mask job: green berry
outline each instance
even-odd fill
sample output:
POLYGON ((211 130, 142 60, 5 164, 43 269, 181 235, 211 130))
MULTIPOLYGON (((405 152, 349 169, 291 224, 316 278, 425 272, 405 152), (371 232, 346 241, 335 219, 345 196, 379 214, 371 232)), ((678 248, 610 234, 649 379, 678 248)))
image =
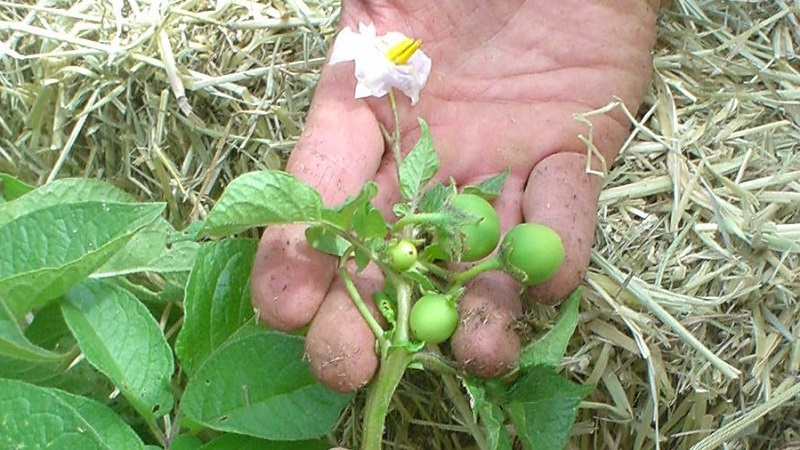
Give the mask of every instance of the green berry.
POLYGON ((420 340, 433 344, 438 344, 443 342, 450 338, 455 331, 458 324, 459 318, 455 305, 447 297, 437 294, 426 294, 416 301, 411 310, 410 317, 410 327, 415 337, 420 340))
POLYGON ((391 268, 397 271, 405 271, 411 268, 417 260, 417 250, 415 245, 409 240, 403 239, 389 246, 386 251, 388 262, 391 268))
POLYGON ((479 260, 487 256, 495 249, 500 238, 500 224, 498 216, 491 204, 482 197, 472 194, 462 194, 454 195, 451 203, 454 208, 477 218, 476 222, 463 226, 460 231, 463 235, 461 260, 465 262, 471 262, 479 260))
POLYGON ((544 225, 533 223, 524 223, 512 227, 506 234, 501 245, 500 256, 506 271, 513 275, 521 282, 528 285, 536 285, 547 281, 557 273, 563 263, 565 252, 561 238, 554 230, 544 225))

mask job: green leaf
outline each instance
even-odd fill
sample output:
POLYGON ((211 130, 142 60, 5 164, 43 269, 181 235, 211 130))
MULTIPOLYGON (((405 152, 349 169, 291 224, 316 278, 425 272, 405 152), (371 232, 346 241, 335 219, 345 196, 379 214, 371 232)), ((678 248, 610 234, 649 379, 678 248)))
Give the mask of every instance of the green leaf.
POLYGON ((418 208, 419 211, 425 213, 434 213, 441 212, 445 207, 447 199, 451 196, 455 194, 455 186, 446 186, 439 182, 437 182, 432 184, 424 193, 419 203, 418 208))
POLYGON ((271 441, 238 434, 225 433, 203 446, 200 450, 228 450, 232 449, 241 450, 328 450, 331 446, 325 442, 318 440, 295 441, 291 442, 283 441, 271 441))
POLYGON ((35 210, 0 227, 0 298, 4 298, 9 309, 17 317, 62 295, 73 285, 92 273, 128 242, 135 233, 155 220, 164 209, 164 204, 124 204, 96 202, 55 205, 35 210))
POLYGON ((331 223, 344 230, 351 230, 354 215, 357 210, 369 204, 378 192, 377 186, 374 182, 370 181, 363 186, 357 197, 349 196, 343 204, 333 208, 323 208, 322 213, 322 219, 327 222, 331 223))
POLYGON ((174 437, 169 443, 169 450, 197 450, 203 447, 203 441, 198 437, 194 435, 190 434, 181 434, 174 437))
POLYGON ((580 400, 591 391, 593 387, 573 383, 556 372, 554 368, 545 366, 533 366, 509 389, 507 396, 509 400, 505 408, 525 449, 551 449, 555 450, 564 448, 573 427, 580 400))
POLYGON ((382 240, 386 238, 389 229, 380 211, 375 208, 370 203, 355 211, 353 218, 353 228, 357 236, 366 241, 373 239, 377 239, 382 240))
POLYGON ((54 181, 27 193, 16 200, 0 206, 0 227, 18 217, 46 207, 71 203, 99 202, 118 203, 134 203, 137 199, 122 190, 100 180, 83 178, 68 178, 54 181))
POLYGON ((30 343, 21 330, 17 321, 11 312, 4 304, 0 303, 0 355, 27 361, 39 362, 54 361, 58 362, 63 360, 63 355, 49 351, 30 343))
POLYGON ((168 245, 168 239, 178 233, 165 219, 159 217, 153 222, 138 233, 119 251, 92 275, 96 278, 116 276, 142 272, 151 272, 162 273, 183 271, 187 272, 191 269, 195 255, 199 248, 199 244, 191 241, 180 241, 168 245))
POLYGON ((162 416, 171 410, 173 401, 170 381, 174 370, 172 352, 158 324, 146 307, 127 291, 111 283, 100 280, 85 280, 70 290, 66 295, 62 307, 63 316, 89 363, 107 376, 142 416, 151 419, 162 416))
POLYGON ((511 450, 512 447, 510 435, 505 425, 505 415, 501 407, 496 404, 491 403, 485 405, 479 412, 480 419, 487 434, 487 443, 490 449, 495 450, 511 450))
POLYGON ((184 305, 184 322, 175 345, 175 351, 182 364, 183 369, 189 374, 193 374, 205 359, 239 329, 254 318, 250 297, 250 274, 258 242, 251 239, 226 239, 221 241, 204 244, 198 253, 195 263, 186 286, 184 305))
POLYGON ((2 420, 2 433, 0 433, 0 448, 16 449, 29 448, 41 448, 70 450, 75 449, 87 450, 100 449, 112 450, 143 449, 144 445, 135 432, 117 415, 109 408, 95 401, 51 388, 44 388, 18 381, 0 379, 0 416, 2 420))
POLYGON ((580 301, 582 297, 582 289, 579 288, 569 296, 567 300, 562 303, 561 309, 555 323, 554 327, 539 339, 526 346, 520 354, 519 366, 523 368, 533 366, 541 365, 554 367, 558 365, 565 355, 568 343, 577 325, 580 301))
POLYGON ((506 169, 505 171, 486 179, 474 186, 465 186, 462 192, 478 195, 489 201, 494 199, 499 196, 501 192, 506 180, 510 173, 510 169, 506 169))
POLYGON ((395 217, 402 218, 406 216, 411 214, 411 209, 409 205, 405 203, 395 203, 392 207, 392 211, 395 217))
POLYGON ((322 225, 310 225, 305 231, 306 238, 310 246, 318 251, 340 257, 346 253, 352 246, 347 240, 322 225))
POLYGON ((303 338, 270 331, 255 326, 243 329, 215 351, 198 369, 188 382, 182 400, 182 411, 191 419, 213 429, 238 433, 271 440, 298 440, 315 438, 330 431, 352 396, 334 393, 316 381, 304 356, 303 338))
POLYGON ((90 380, 96 372, 83 362, 70 366, 71 359, 76 356, 70 353, 75 341, 63 322, 58 304, 53 304, 38 311, 33 321, 23 334, 16 320, 7 308, 0 301, 0 378, 15 379, 40 385, 57 386, 69 385, 72 392, 82 393, 87 391, 80 386, 93 387, 90 380))
POLYGON ((35 345, 53 351, 67 351, 77 344, 63 318, 60 306, 56 301, 37 311, 36 312, 31 322, 24 331, 26 338, 35 345))
POLYGON ((492 450, 511 450, 511 441, 509 433, 505 425, 505 416, 500 406, 496 403, 491 402, 487 397, 487 393, 482 385, 482 381, 468 379, 463 382, 469 394, 474 415, 479 419, 481 424, 484 429, 488 448, 492 450))
POLYGON ((321 217, 322 201, 318 192, 311 187, 289 174, 281 171, 261 171, 247 173, 236 178, 228 185, 217 203, 206 218, 202 232, 213 235, 222 236, 234 234, 250 228, 279 223, 302 222, 316 221, 321 217))
POLYGON ((356 269, 358 273, 364 270, 371 261, 373 256, 374 252, 370 252, 364 251, 357 247, 354 252, 353 258, 356 264, 356 269))
POLYGON ((418 288, 424 291, 433 292, 438 292, 439 288, 435 285, 425 273, 421 273, 418 267, 412 267, 411 269, 403 273, 404 277, 414 281, 418 288))
POLYGON ((410 201, 417 198, 424 187, 431 180, 438 170, 439 166, 439 162, 430 133, 428 125, 421 117, 419 121, 421 132, 420 139, 411 151, 400 164, 399 171, 399 187, 401 196, 406 200, 410 201))
POLYGON ((56 353, 45 349, 30 342, 23 333, 16 318, 4 304, 0 301, 0 377, 22 379, 38 382, 44 381, 57 376, 59 367, 66 363, 67 355, 56 353))
POLYGON ((8 201, 12 201, 33 190, 33 186, 26 183, 9 174, 0 172, 0 197, 8 201))
POLYGON ((186 228, 177 233, 168 236, 166 244, 171 245, 178 242, 191 241, 198 241, 202 236, 201 232, 204 226, 205 222, 204 220, 196 220, 188 225, 186 228))

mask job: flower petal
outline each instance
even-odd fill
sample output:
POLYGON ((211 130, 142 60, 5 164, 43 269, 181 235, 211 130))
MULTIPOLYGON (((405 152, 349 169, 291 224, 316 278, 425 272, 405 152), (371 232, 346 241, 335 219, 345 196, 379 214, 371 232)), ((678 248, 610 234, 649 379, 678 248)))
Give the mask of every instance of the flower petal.
POLYGON ((358 33, 349 27, 343 28, 336 38, 329 62, 333 64, 349 61, 355 61, 355 76, 357 80, 355 98, 373 97, 383 97, 393 88, 398 89, 411 99, 412 105, 418 103, 420 90, 425 86, 431 69, 431 59, 419 49, 408 59, 406 64, 396 64, 387 57, 387 51, 401 41, 408 39, 405 35, 397 32, 391 32, 378 36, 373 24, 359 23, 358 33))
POLYGON ((363 37, 354 31, 349 27, 345 27, 340 31, 335 40, 329 63, 332 64, 355 60, 358 56, 363 45, 362 43, 363 37))

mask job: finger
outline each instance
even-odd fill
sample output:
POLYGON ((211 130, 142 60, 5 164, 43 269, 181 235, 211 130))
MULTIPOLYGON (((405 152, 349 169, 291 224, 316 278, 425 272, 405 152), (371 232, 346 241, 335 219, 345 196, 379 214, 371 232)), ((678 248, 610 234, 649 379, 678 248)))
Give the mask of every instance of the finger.
MULTIPOLYGON (((469 284, 459 303, 460 323, 451 341, 454 356, 470 374, 489 378, 502 375, 515 365, 518 359, 521 343, 517 328, 517 322, 522 313, 522 305, 519 295, 519 285, 509 276, 502 272, 488 272, 478 276, 469 284)), ((500 219, 502 230, 506 230, 521 220, 521 200, 524 181, 512 174, 507 181, 501 195, 492 203, 500 219)))
POLYGON ((332 281, 337 258, 316 251, 307 244, 304 232, 307 226, 303 223, 269 228, 263 235, 255 257, 251 281, 251 294, 253 305, 262 321, 268 326, 277 330, 290 331, 303 327, 311 321, 332 281))
MULTIPOLYGON (((309 113, 306 130, 300 138, 287 163, 287 170, 319 191, 326 205, 340 204, 349 195, 356 194, 364 183, 376 173, 383 151, 383 139, 374 117, 366 104, 353 98, 354 82, 351 65, 326 66, 323 72, 309 113)), ((316 252, 306 243, 303 225, 269 227, 263 235, 253 266, 251 285, 252 301, 262 320, 269 326, 282 330, 293 330, 308 324, 316 312, 331 284, 335 265, 335 258, 316 252)))
POLYGON ((530 175, 523 197, 522 207, 525 221, 545 224, 555 230, 561 238, 565 249, 565 259, 560 269, 553 278, 540 285, 528 288, 526 293, 535 300, 548 304, 554 304, 562 300, 578 287, 584 276, 589 263, 590 253, 595 231, 598 198, 602 185, 602 179, 598 176, 586 172, 586 154, 565 152, 552 155, 539 162, 530 175))
POLYGON ((518 285, 511 277, 501 272, 487 272, 476 277, 468 286, 468 290, 459 302, 460 323, 450 342, 454 355, 468 373, 482 377, 491 378, 504 374, 515 365, 518 359, 521 343, 516 327, 518 319, 522 314, 522 309, 518 285))
MULTIPOLYGON (((342 280, 337 278, 313 320, 306 336, 306 351, 313 371, 317 379, 332 389, 341 392, 352 392, 366 385, 371 379, 378 367, 378 359, 375 349, 375 336, 357 309, 342 280)), ((376 265, 370 265, 360 274, 354 278, 354 282, 364 301, 371 309, 375 318, 382 318, 372 299, 372 294, 383 286, 381 271, 376 265)))

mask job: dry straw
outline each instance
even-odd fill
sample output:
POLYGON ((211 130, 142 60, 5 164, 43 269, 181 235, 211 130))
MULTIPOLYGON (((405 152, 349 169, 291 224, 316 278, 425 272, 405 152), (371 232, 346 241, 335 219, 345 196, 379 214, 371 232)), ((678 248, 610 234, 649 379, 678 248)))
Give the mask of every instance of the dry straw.
MULTIPOLYGON (((618 160, 608 168, 607 186, 600 199, 598 234, 578 331, 563 370, 576 380, 597 384, 597 390, 585 401, 570 447, 577 449, 711 449, 800 448, 800 384, 800 157, 800 64, 796 54, 800 35, 800 2, 787 0, 753 2, 676 0, 660 16, 653 82, 642 110, 629 113, 633 131, 618 160)), ((146 199, 167 200, 170 219, 179 226, 203 215, 229 179, 248 170, 279 167, 296 142, 338 14, 338 3, 324 1, 164 0, 0 1, 0 169, 39 184, 63 176, 101 177, 146 199)), ((402 448, 419 448, 435 442, 439 448, 467 448, 466 428, 455 419, 441 381, 418 373, 400 389, 388 434, 402 448)), ((344 415, 335 435, 347 446, 358 433, 358 406, 344 415)), ((539 307, 532 315, 544 324, 553 311, 539 307)))

